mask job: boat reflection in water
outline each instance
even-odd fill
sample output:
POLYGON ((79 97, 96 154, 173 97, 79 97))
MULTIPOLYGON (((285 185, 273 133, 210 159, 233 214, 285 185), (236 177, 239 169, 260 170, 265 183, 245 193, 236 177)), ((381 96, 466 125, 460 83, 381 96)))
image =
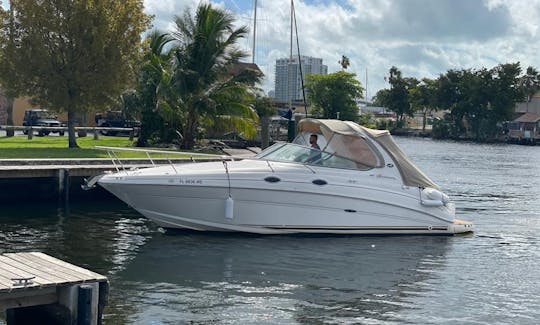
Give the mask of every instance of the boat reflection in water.
POLYGON ((135 170, 125 170, 98 176, 88 182, 88 188, 97 183, 162 227, 210 231, 241 232, 264 234, 312 233, 357 234, 454 234, 474 231, 472 223, 456 219, 454 205, 446 194, 439 191, 438 186, 419 170, 396 145, 388 132, 368 129, 348 121, 305 119, 299 122, 299 134, 293 143, 280 143, 266 149, 254 158, 240 161, 196 163, 164 166, 135 170), (318 146, 311 147, 307 139, 317 135, 318 146))
POLYGON ((167 323, 181 319, 197 322, 250 323, 284 323, 293 322, 316 323, 324 322, 341 323, 380 321, 398 321, 405 309, 414 309, 412 297, 430 289, 430 281, 445 264, 445 254, 454 239, 450 237, 384 237, 330 236, 276 236, 208 235, 190 232, 156 235, 141 247, 137 255, 118 276, 122 278, 122 290, 132 310, 138 310, 128 321, 135 323, 167 323))

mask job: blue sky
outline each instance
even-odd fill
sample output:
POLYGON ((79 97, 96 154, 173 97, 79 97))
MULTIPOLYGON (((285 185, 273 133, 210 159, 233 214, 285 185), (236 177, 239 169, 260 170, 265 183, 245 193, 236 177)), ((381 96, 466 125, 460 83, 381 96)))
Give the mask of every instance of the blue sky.
MULTIPOLYGON (((300 42, 301 54, 323 58, 331 73, 340 69, 338 62, 342 55, 349 56, 351 63, 349 71, 356 73, 362 84, 366 86, 366 69, 368 77, 368 97, 373 96, 377 90, 388 86, 383 78, 394 64, 406 76, 435 78, 450 69, 491 68, 501 63, 520 62, 524 70, 529 64, 540 69, 540 0, 309 0, 295 0, 300 42)), ((290 0, 258 0, 257 50, 255 59, 267 77, 264 84, 266 90, 273 89, 275 62, 276 58, 287 57, 289 52, 289 14, 290 0)), ((196 7, 200 0, 145 0, 146 10, 156 16, 155 26, 164 29, 171 28, 173 14, 180 14, 188 7, 196 7)), ((222 0, 210 2, 216 5, 227 8, 237 15, 239 23, 252 27, 253 0, 222 0)), ((247 51, 251 51, 251 37, 240 45, 247 51)))
MULTIPOLYGON (((398 67, 405 76, 434 78, 450 69, 491 68, 501 63, 520 62, 523 69, 530 65, 540 69, 540 0, 295 0, 301 54, 322 58, 330 73, 339 70, 339 60, 343 54, 350 58, 351 64, 348 70, 357 74, 359 80, 366 86, 366 69, 368 77, 368 97, 372 97, 379 89, 388 87, 384 79, 392 65, 398 67)), ((263 87, 267 91, 273 89, 275 60, 289 55, 289 20, 290 0, 258 0, 257 48, 255 60, 266 76, 263 87)), ((200 2, 209 0, 144 0, 146 12, 155 16, 154 27, 166 30, 173 28, 173 16, 182 14, 187 8, 195 8, 200 2)), ((253 0, 219 0, 210 2, 215 5, 232 11, 238 18, 238 23, 253 28, 253 0)), ((239 45, 251 54, 252 34, 239 45)))

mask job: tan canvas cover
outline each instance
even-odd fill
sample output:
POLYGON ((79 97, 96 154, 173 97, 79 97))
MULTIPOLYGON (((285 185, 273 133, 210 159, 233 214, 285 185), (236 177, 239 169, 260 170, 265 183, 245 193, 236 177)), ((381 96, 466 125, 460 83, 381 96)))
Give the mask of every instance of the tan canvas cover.
MULTIPOLYGON (((404 184, 408 186, 423 187, 421 188, 429 187, 438 188, 438 186, 422 172, 410 161, 393 140, 389 132, 385 130, 375 130, 364 127, 349 121, 317 119, 306 118, 300 121, 298 127, 300 132, 318 133, 323 135, 327 141, 332 142, 344 140, 348 138, 347 136, 355 136, 368 137, 379 144, 392 158, 402 177, 404 184), (335 137, 336 134, 342 135, 344 137, 335 137)), ((343 142, 338 145, 347 146, 350 144, 343 142)))

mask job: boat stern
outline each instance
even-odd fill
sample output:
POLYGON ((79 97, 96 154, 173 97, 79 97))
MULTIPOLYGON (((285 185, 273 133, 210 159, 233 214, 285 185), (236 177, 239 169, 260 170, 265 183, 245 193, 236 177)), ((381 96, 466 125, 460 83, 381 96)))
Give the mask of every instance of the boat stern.
POLYGON ((452 224, 451 227, 453 233, 456 234, 461 234, 474 232, 474 226, 472 222, 467 221, 458 219, 454 219, 452 224))

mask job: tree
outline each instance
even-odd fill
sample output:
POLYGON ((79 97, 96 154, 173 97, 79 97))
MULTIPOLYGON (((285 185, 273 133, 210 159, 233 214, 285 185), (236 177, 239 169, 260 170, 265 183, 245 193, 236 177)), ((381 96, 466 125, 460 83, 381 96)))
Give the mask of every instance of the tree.
POLYGON ((269 134, 270 121, 270 117, 275 114, 276 110, 272 104, 272 100, 268 97, 264 96, 260 93, 256 94, 256 95, 252 105, 254 109, 259 117, 261 132, 261 148, 264 149, 269 146, 270 135, 269 134))
POLYGON ((485 134, 481 133, 481 127, 483 122, 488 118, 489 114, 490 96, 492 92, 492 75, 490 71, 484 68, 477 70, 464 70, 461 76, 461 79, 458 85, 460 97, 455 108, 461 111, 461 113, 466 119, 474 136, 477 141, 481 140, 481 138, 485 138, 485 134))
POLYGON ((436 102, 441 109, 450 111, 449 118, 450 121, 449 125, 444 127, 444 129, 449 131, 449 134, 440 134, 444 137, 457 137, 464 131, 463 121, 464 115, 463 111, 458 108, 458 103, 461 99, 461 92, 459 85, 464 71, 452 70, 448 70, 445 74, 441 74, 437 80, 436 102))
POLYGON ((409 88, 409 96, 412 108, 415 111, 421 112, 423 117, 422 126, 422 132, 426 133, 425 132, 427 121, 427 116, 437 108, 436 98, 437 84, 435 80, 425 78, 414 87, 409 88))
MULTIPOLYGON (((14 48, 15 35, 15 31, 14 29, 15 23, 12 10, 3 10, 2 3, 0 0, 0 48, 7 48, 11 50, 14 48)), ((3 98, 3 105, 6 111, 7 116, 6 125, 13 125, 13 109, 14 99, 17 95, 12 86, 11 89, 4 88, 0 89, 0 98, 3 98)), ((2 60, 2 53, 0 50, 0 64, 4 64, 3 69, 0 67, 0 72, 6 74, 13 76, 17 74, 17 71, 13 68, 13 64, 7 60, 2 60)), ((10 137, 14 136, 14 130, 9 128, 6 132, 6 136, 10 137)), ((1 77, 0 79, 0 85, 2 84, 1 77)))
MULTIPOLYGON (((489 122, 492 130, 495 130, 495 125, 500 122, 507 121, 511 119, 517 102, 523 102, 525 95, 531 96, 532 88, 529 94, 524 94, 524 93, 520 86, 521 82, 521 71, 520 62, 516 63, 508 63, 499 65, 490 70, 493 79, 490 97, 490 118, 489 122)), ((534 70, 527 69, 527 76, 530 72, 534 76, 534 70)))
POLYGON ((521 77, 520 81, 520 85, 526 97, 527 109, 528 112, 528 105, 531 100, 533 95, 540 89, 540 76, 537 70, 531 66, 527 67, 525 75, 521 77))
POLYGON ((386 107, 388 104, 389 95, 390 91, 389 89, 379 89, 373 98, 373 105, 382 107, 386 107))
POLYGON ((181 145, 185 148, 192 148, 203 120, 210 121, 228 116, 231 123, 250 123, 258 118, 245 99, 248 91, 262 76, 259 72, 248 69, 244 69, 237 73, 232 72, 235 65, 242 58, 247 57, 246 53, 235 48, 237 41, 247 35, 247 30, 245 26, 235 28, 234 16, 229 12, 221 9, 213 8, 211 4, 200 4, 194 16, 188 11, 181 17, 176 17, 175 28, 171 35, 175 40, 173 83, 178 99, 178 109, 182 111, 184 117, 182 125, 183 141, 181 145))
POLYGON ((310 102, 313 106, 313 113, 322 118, 346 120, 357 120, 358 116, 358 108, 356 100, 362 98, 363 89, 361 84, 356 78, 355 74, 343 71, 339 71, 331 74, 325 75, 312 74, 308 76, 306 85, 308 97, 310 102))
POLYGON ((403 125, 404 121, 405 115, 412 115, 412 111, 411 106, 409 102, 408 95, 408 81, 402 77, 401 71, 394 66, 389 70, 390 75, 389 77, 390 89, 388 94, 387 103, 385 106, 396 113, 398 120, 398 126, 403 125))
MULTIPOLYGON (((77 147, 74 127, 77 114, 104 108, 114 100, 126 87, 126 83, 132 80, 133 60, 137 55, 140 43, 140 36, 150 23, 149 17, 143 13, 143 0, 80 0, 66 1, 44 0, 10 0, 10 7, 14 20, 14 46, 3 43, 0 49, 0 76, 2 83, 9 91, 30 97, 33 104, 59 112, 67 112, 68 118, 69 147, 77 147)), ((3 25, 1 34, 8 34, 9 30, 3 25)))
POLYGON ((137 85, 136 89, 141 115, 141 131, 137 142, 137 146, 146 146, 150 142, 154 143, 161 142, 169 142, 175 135, 176 128, 180 123, 181 116, 173 116, 177 111, 173 109, 175 99, 174 90, 172 84, 172 67, 171 63, 174 49, 168 47, 173 40, 168 33, 157 30, 153 30, 143 43, 143 47, 144 51, 137 80, 137 85))
POLYGON ((520 78, 521 69, 519 63, 501 64, 489 70, 485 68, 477 70, 449 70, 445 75, 441 75, 438 80, 437 100, 440 107, 450 110, 452 123, 452 137, 461 136, 466 131, 464 121, 468 126, 474 137, 477 141, 489 139, 496 135, 498 123, 511 119, 511 114, 516 103, 523 100, 524 95, 523 88, 523 77, 520 78))

